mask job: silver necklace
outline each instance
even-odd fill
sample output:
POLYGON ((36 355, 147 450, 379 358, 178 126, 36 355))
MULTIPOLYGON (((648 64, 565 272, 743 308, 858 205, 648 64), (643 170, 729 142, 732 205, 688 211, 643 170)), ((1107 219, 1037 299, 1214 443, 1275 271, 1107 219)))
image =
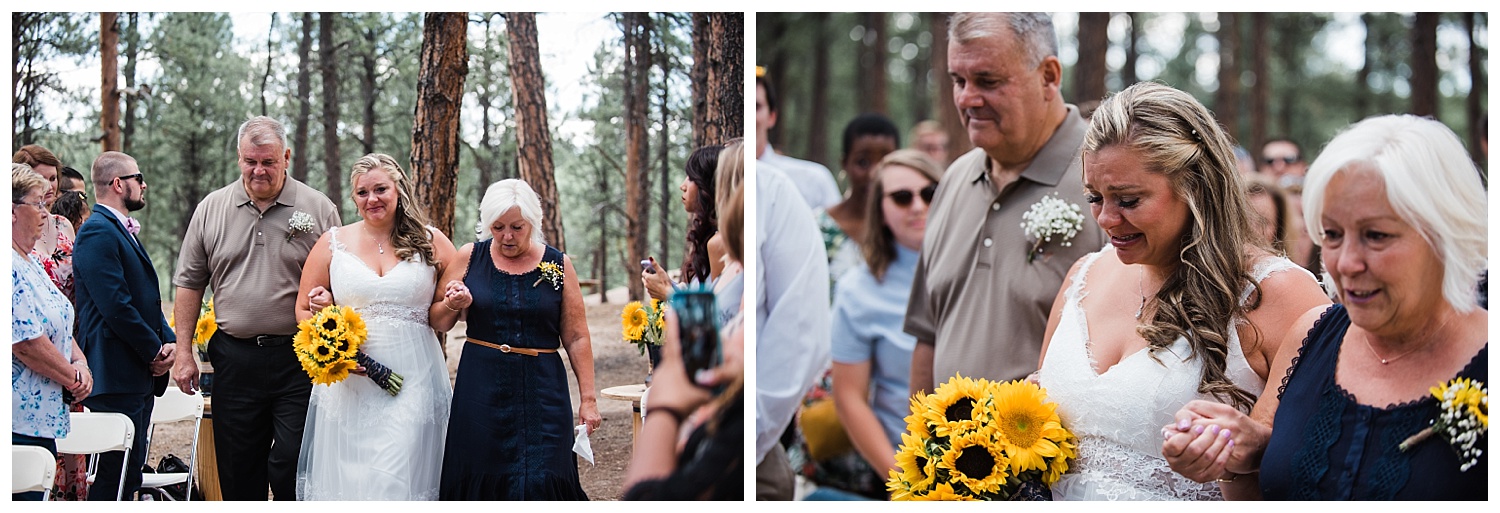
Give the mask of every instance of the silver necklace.
POLYGON ((367 224, 366 229, 367 236, 371 240, 377 244, 377 249, 379 254, 384 254, 383 244, 384 243, 374 238, 370 231, 367 224))

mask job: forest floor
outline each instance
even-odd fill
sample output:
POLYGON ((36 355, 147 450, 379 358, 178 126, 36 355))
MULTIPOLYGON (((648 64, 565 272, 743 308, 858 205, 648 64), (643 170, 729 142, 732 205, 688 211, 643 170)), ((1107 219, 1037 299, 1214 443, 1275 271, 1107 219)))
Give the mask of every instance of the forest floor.
MULTIPOLYGON (((592 500, 618 500, 623 493, 622 486, 631 455, 632 434, 631 429, 632 405, 628 402, 605 398, 597 392, 610 387, 642 383, 648 369, 647 359, 632 345, 622 342, 620 314, 628 298, 624 288, 609 291, 610 303, 600 304, 598 293, 585 295, 585 300, 594 360, 595 383, 599 411, 605 422, 589 437, 596 461, 592 465, 579 457, 579 471, 583 489, 592 500)), ((154 467, 163 456, 170 453, 187 459, 193 435, 192 424, 184 422, 160 426, 154 435, 147 462, 154 467)), ((445 345, 450 381, 454 378, 464 349, 465 324, 461 323, 449 332, 445 345)), ((569 390, 575 410, 579 402, 576 381, 569 364, 569 390)), ((169 313, 172 307, 169 303, 163 306, 169 313)))

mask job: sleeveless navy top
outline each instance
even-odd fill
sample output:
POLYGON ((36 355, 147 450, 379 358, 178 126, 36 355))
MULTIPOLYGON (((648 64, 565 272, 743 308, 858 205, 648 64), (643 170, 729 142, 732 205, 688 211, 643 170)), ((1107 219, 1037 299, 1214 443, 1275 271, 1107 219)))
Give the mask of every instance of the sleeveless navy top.
MULTIPOLYGON (((1487 500, 1488 452, 1470 470, 1461 472, 1459 457, 1441 436, 1435 435, 1404 452, 1397 448, 1402 441, 1429 426, 1439 413, 1439 402, 1430 395, 1415 401, 1382 408, 1359 404, 1335 379, 1339 351, 1350 322, 1343 305, 1332 305, 1310 331, 1281 386, 1273 433, 1262 460, 1260 483, 1265 500, 1487 500)), ((1477 353, 1457 376, 1487 382, 1487 345, 1477 353)), ((1478 444, 1487 448, 1485 439, 1478 444)))

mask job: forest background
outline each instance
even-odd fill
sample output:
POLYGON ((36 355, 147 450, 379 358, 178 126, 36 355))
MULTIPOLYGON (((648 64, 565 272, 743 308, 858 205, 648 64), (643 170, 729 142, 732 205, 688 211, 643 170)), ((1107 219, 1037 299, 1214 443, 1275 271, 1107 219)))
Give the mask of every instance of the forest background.
MULTIPOLYGON (((1453 129, 1485 171, 1479 143, 1487 114, 1488 70, 1487 13, 1196 13, 1053 13, 1064 74, 1061 93, 1067 102, 1085 106, 1141 80, 1155 80, 1191 93, 1212 110, 1231 135, 1256 158, 1262 142, 1287 136, 1301 145, 1308 162, 1341 128, 1373 114, 1404 113, 1433 116, 1453 129)), ((939 120, 949 131, 949 159, 971 148, 952 102, 951 82, 946 73, 946 13, 757 13, 755 65, 763 66, 779 97, 779 120, 768 139, 779 152, 822 163, 840 175, 840 142, 845 123, 864 112, 883 113, 902 130, 902 146, 910 145, 910 128, 923 119, 939 120)))
MULTIPOLYGON (((270 13, 262 35, 244 37, 229 13, 166 13, 12 12, 12 147, 40 143, 87 177, 91 160, 107 147, 134 155, 148 175, 148 208, 136 214, 144 226, 141 237, 161 276, 171 276, 193 207, 208 193, 238 179, 234 131, 248 117, 265 113, 286 124, 294 157, 288 174, 326 193, 340 206, 345 222, 358 220, 347 186, 350 163, 372 151, 391 154, 413 178, 419 203, 458 246, 475 240, 478 204, 488 184, 507 178, 524 178, 543 196, 547 242, 571 254, 581 279, 600 283, 594 292, 625 285, 639 299, 639 260, 650 254, 674 270, 682 261, 687 219, 679 200, 684 161, 693 149, 743 135, 743 16, 739 13, 598 13, 561 40, 574 44, 599 41, 590 51, 538 47, 537 18, 557 15, 526 13, 270 13), (541 51, 588 55, 587 70, 576 83, 558 84, 540 64, 541 51), (69 72, 92 66, 101 71, 90 80, 69 79, 69 72)), ((170 298, 170 279, 161 281, 170 298)))

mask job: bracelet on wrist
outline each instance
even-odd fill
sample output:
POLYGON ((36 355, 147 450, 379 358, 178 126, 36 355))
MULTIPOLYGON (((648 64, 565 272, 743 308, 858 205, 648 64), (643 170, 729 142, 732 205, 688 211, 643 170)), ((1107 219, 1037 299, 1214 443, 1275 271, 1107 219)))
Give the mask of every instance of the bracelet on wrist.
POLYGON ((462 311, 462 309, 450 307, 446 301, 441 301, 441 302, 445 308, 449 309, 451 311, 458 312, 462 311))

